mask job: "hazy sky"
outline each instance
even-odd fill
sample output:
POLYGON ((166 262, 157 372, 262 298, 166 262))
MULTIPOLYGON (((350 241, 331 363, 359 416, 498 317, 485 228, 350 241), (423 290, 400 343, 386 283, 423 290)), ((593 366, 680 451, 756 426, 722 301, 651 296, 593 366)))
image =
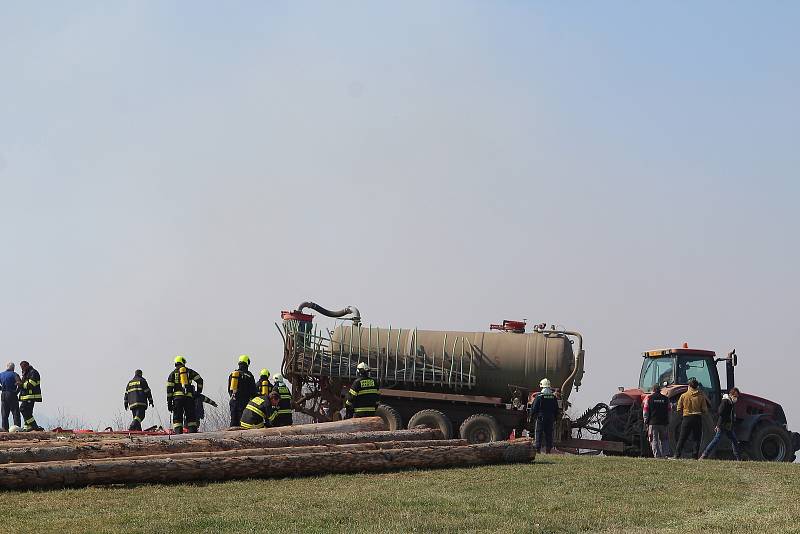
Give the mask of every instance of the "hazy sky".
POLYGON ((251 353, 255 370, 280 366, 281 340, 272 322, 306 298, 330 307, 358 305, 366 322, 383 326, 481 330, 502 318, 557 323, 584 333, 587 352, 585 386, 572 398, 579 409, 609 399, 617 386, 637 383, 642 350, 682 344, 739 354, 738 381, 743 389, 783 403, 793 430, 800 430, 800 403, 796 400, 800 255, 798 244, 800 185, 800 4, 788 2, 552 3, 506 2, 237 2, 5 3, 0 8, 0 264, 0 360, 30 360, 44 379, 40 423, 59 412, 104 427, 122 407, 123 388, 137 366, 143 368, 165 416, 164 382, 176 354, 185 354, 217 401, 239 353, 251 353))

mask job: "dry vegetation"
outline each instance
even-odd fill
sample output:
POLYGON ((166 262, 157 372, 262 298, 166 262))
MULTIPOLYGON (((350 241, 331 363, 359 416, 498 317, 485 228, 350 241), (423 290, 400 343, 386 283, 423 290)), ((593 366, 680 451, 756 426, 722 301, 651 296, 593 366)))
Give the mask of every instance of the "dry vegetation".
POLYGON ((185 532, 445 532, 667 532, 684 534, 694 532, 800 532, 800 511, 796 505, 798 465, 704 461, 660 461, 643 459, 542 456, 534 464, 391 473, 379 475, 344 475, 298 479, 256 480, 196 485, 158 485, 33 492, 6 492, 0 503, 4 532, 185 532))

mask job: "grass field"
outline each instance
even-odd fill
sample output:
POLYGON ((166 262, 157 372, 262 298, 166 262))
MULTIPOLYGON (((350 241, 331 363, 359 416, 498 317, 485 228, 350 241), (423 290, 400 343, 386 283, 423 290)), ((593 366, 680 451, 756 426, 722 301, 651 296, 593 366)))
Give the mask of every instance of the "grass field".
POLYGON ((364 534, 375 532, 705 532, 800 532, 799 465, 707 461, 699 462, 617 458, 552 456, 540 456, 533 464, 366 475, 344 475, 299 479, 256 480, 196 485, 157 485, 52 491, 5 493, 0 500, 0 531, 7 532, 177 532, 342 532, 364 534))

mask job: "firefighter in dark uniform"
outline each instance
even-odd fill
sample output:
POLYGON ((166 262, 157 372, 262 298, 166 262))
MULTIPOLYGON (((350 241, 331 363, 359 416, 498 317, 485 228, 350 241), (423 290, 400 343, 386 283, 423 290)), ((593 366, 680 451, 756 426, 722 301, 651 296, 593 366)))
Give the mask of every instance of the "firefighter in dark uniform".
POLYGON ((198 373, 186 366, 186 359, 182 356, 177 356, 174 361, 176 366, 167 378, 167 402, 168 408, 172 413, 173 431, 180 435, 183 431, 184 421, 189 432, 193 433, 198 431, 199 423, 196 416, 195 399, 195 393, 202 394, 203 384, 203 379, 198 373), (191 384, 195 382, 196 386, 191 384))
POLYGON ((45 430, 39 427, 33 415, 33 411, 35 403, 42 402, 41 381, 39 373, 26 361, 20 361, 20 370, 22 371, 21 384, 19 394, 19 407, 24 423, 24 431, 39 430, 45 430))
POLYGON ((551 382, 545 377, 540 383, 540 390, 530 408, 529 418, 533 425, 535 421, 535 434, 534 447, 536 452, 540 452, 542 439, 544 434, 546 453, 550 453, 553 446, 553 439, 554 425, 559 412, 558 398, 551 388, 551 382))
POLYGON ((291 426, 293 422, 293 413, 291 392, 285 384, 282 375, 279 374, 274 377, 275 382, 272 391, 277 392, 280 397, 277 413, 272 425, 277 427, 284 426, 291 426))
POLYGON ((142 430, 142 422, 145 416, 147 405, 153 406, 154 405, 151 391, 147 382, 143 377, 143 370, 136 370, 134 377, 127 383, 124 399, 124 405, 126 410, 131 409, 133 418, 128 430, 142 430))
POLYGON ((378 405, 379 399, 377 384, 369 375, 370 369, 367 363, 362 362, 358 364, 357 369, 359 376, 351 385, 349 390, 346 395, 345 410, 346 408, 346 418, 356 418, 374 416, 378 405))
POLYGON ((230 410, 230 426, 239 426, 240 419, 243 411, 248 402, 258 394, 254 377, 249 371, 250 358, 246 355, 240 355, 238 362, 238 369, 232 372, 228 378, 228 391, 230 398, 229 404, 230 410))
POLYGON ((257 395, 268 395, 272 390, 273 385, 269 380, 270 374, 269 370, 265 369, 260 370, 260 376, 256 386, 257 391, 257 395))
POLYGON ((260 395, 250 400, 242 414, 240 425, 242 429, 256 429, 271 426, 277 415, 278 406, 280 399, 280 395, 276 390, 268 395, 260 395))

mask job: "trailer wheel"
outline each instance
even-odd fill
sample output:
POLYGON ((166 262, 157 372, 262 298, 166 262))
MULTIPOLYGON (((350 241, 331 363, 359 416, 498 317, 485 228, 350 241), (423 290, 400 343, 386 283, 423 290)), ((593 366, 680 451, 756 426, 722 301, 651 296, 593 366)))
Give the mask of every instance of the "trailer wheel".
POLYGON ((778 425, 771 424, 767 424, 758 427, 750 441, 748 447, 750 455, 754 460, 763 461, 789 461, 793 455, 791 439, 786 431, 778 425))
POLYGON ((403 426, 402 418, 398 411, 389 405, 381 404, 377 407, 375 415, 382 418, 388 429, 390 431, 402 430, 403 426))
POLYGON ((441 411, 433 409, 426 409, 418 412, 411 417, 408 424, 408 428, 411 429, 417 426, 423 426, 435 429, 439 429, 443 435, 443 439, 452 439, 453 435, 453 430, 452 423, 448 417, 441 411))
POLYGON ((490 415, 484 414, 473 414, 466 419, 460 427, 459 432, 461 438, 467 440, 469 444, 484 443, 503 440, 506 437, 501 426, 495 418, 490 415))

